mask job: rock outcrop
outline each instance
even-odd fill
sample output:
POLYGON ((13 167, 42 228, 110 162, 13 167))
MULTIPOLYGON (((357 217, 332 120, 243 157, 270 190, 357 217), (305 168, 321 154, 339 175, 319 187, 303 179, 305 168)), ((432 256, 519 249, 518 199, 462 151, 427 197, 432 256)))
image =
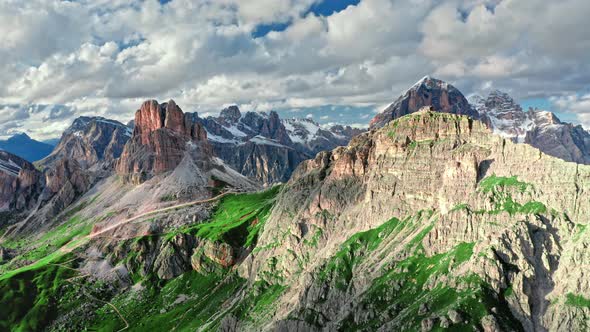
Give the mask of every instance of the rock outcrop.
POLYGON ((42 186, 41 180, 42 174, 32 164, 21 158, 4 151, 0 151, 0 211, 22 211, 32 207, 36 199, 40 194, 42 186))
POLYGON ((6 234, 33 232, 47 222, 61 213, 91 188, 96 179, 93 175, 79 165, 76 160, 65 158, 60 159, 49 168, 42 172, 36 169, 31 163, 0 150, 0 212, 12 213, 6 224, 11 227, 6 229, 6 234))
POLYGON ((496 90, 492 91, 486 98, 477 95, 471 96, 469 102, 459 90, 447 83, 427 76, 414 85, 371 121, 371 128, 380 128, 390 121, 404 115, 418 111, 422 106, 432 106, 436 111, 461 115, 468 115, 485 123, 493 132, 518 143, 524 143, 529 144, 552 156, 568 161, 585 164, 590 164, 590 134, 580 126, 562 122, 551 112, 535 109, 524 110, 506 93, 496 90))
POLYGON ((201 123, 196 113, 184 113, 172 100, 167 103, 159 104, 155 100, 145 101, 135 115, 133 135, 126 145, 122 154, 116 164, 116 172, 126 181, 135 184, 140 184, 157 176, 161 177, 159 183, 160 187, 165 187, 176 192, 182 193, 193 192, 208 193, 208 187, 220 187, 228 186, 238 190, 252 190, 258 187, 255 183, 226 165, 223 161, 216 156, 209 141, 207 132, 201 123))
MULTIPOLYGON (((154 100, 144 102, 135 115, 135 124, 132 138, 126 145, 116 167, 118 173, 131 179, 138 183, 150 178, 154 175, 161 174, 175 169, 183 159, 186 151, 197 150, 194 154, 200 154, 205 157, 211 157, 211 149, 207 141, 207 133, 196 120, 196 115, 190 113, 184 114, 180 108, 172 100, 161 105, 154 100)), ((200 158, 201 162, 207 158, 200 158)))
POLYGON ((472 96, 471 101, 481 118, 494 132, 515 142, 529 144, 552 156, 568 161, 585 164, 590 164, 590 134, 579 125, 574 125, 560 121, 555 114, 544 110, 532 109, 525 111, 506 93, 494 90, 485 98, 478 96, 472 96))
MULTIPOLYGON (((41 198, 47 218, 48 219, 57 215, 63 211, 78 198, 89 190, 94 183, 95 179, 75 160, 66 158, 62 158, 50 169, 45 172, 45 186, 41 198)), ((38 214, 42 214, 40 211, 38 214)))
POLYGON ((131 136, 131 129, 119 122, 99 117, 79 117, 73 123, 63 134, 58 144, 50 155, 37 163, 42 168, 52 168, 63 159, 67 159, 76 160, 81 168, 95 171, 106 169, 111 169, 116 159, 120 157, 124 146, 131 136))

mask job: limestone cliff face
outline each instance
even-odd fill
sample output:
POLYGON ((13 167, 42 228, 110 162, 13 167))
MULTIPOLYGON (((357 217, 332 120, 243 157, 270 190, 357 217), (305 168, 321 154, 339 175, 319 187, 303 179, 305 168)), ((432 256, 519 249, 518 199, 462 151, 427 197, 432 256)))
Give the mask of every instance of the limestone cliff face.
MULTIPOLYGON (((464 117, 425 110, 393 121, 381 128, 356 137, 348 146, 322 153, 299 167, 281 195, 254 252, 240 267, 241 274, 252 280, 269 280, 267 275, 281 275, 284 281, 272 281, 286 287, 276 303, 272 321, 265 328, 304 330, 349 328, 395 330, 431 329, 450 326, 489 330, 583 330, 590 316, 581 299, 590 298, 583 262, 587 254, 585 232, 589 213, 590 168, 550 157, 531 147, 492 134, 483 123, 464 117)), ((245 328, 251 324, 226 318, 226 326, 245 328)))
POLYGON ((192 114, 184 114, 180 108, 172 101, 160 105, 156 101, 152 100, 144 102, 140 109, 135 114, 135 126, 132 138, 126 145, 122 154, 116 165, 117 172, 137 182, 141 182, 155 175, 170 171, 176 168, 184 157, 186 152, 192 149, 198 149, 203 158, 211 156, 211 149, 207 141, 207 133, 196 120, 196 116, 192 114))
POLYGON ((88 191, 94 183, 94 177, 83 168, 77 161, 72 159, 62 158, 50 169, 45 172, 45 186, 41 198, 43 207, 43 213, 38 213, 38 217, 44 213, 47 220, 59 214, 77 200, 80 196, 88 191))

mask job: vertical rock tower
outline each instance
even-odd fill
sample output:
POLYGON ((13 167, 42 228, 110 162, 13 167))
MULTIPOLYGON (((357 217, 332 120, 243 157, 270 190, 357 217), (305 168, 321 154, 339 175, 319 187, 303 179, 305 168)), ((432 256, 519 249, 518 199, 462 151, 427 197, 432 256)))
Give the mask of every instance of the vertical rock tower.
POLYGON ((207 134, 205 130, 197 120, 197 114, 184 113, 172 99, 167 103, 160 104, 154 99, 143 103, 140 109, 135 114, 135 126, 132 137, 126 145, 116 167, 117 173, 136 183, 140 183, 155 175, 171 171, 179 165, 187 152, 196 157, 195 162, 204 161, 212 156, 212 150, 207 140, 207 134))

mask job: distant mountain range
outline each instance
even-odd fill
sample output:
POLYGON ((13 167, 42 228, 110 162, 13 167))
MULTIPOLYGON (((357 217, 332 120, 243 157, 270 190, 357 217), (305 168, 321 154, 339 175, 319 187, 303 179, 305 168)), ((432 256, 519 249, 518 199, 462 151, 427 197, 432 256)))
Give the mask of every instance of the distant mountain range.
POLYGON ((330 150, 338 146, 346 145, 352 137, 364 131, 363 130, 344 126, 335 126, 328 128, 323 128, 317 123, 309 119, 281 119, 276 112, 265 113, 249 112, 242 114, 237 106, 231 106, 221 111, 218 117, 199 118, 207 132, 207 138, 211 143, 217 156, 241 173, 265 184, 288 181, 295 168, 303 161, 311 158, 321 151, 330 150))
POLYGON ((42 159, 51 153, 53 146, 49 144, 37 141, 31 138, 25 133, 15 135, 7 140, 0 140, 0 149, 16 155, 30 162, 33 162, 42 159))
POLYGON ((590 164, 590 133, 581 126, 562 122, 552 113, 548 111, 532 109, 525 111, 506 93, 499 91, 492 91, 487 97, 471 96, 469 101, 458 89, 446 82, 426 76, 411 87, 371 121, 371 129, 382 127, 392 120, 417 111, 424 106, 432 106, 435 111, 460 115, 466 115, 484 122, 493 132, 514 142, 529 144, 550 155, 569 161, 585 164, 590 164))

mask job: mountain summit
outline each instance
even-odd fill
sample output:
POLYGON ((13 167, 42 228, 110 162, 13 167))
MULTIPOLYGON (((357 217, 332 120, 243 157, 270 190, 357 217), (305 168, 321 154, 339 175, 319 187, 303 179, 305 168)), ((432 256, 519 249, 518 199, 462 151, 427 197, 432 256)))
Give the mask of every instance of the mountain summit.
POLYGON ((72 124, 63 134, 59 142, 50 155, 37 163, 40 166, 44 168, 50 167, 64 158, 76 160, 79 165, 85 169, 99 169, 112 167, 115 160, 120 157, 124 146, 127 141, 131 136, 131 129, 120 122, 100 117, 89 117, 83 116, 74 120, 72 124))
POLYGON ((199 120, 207 131, 207 136, 214 149, 215 154, 240 173, 264 184, 269 184, 288 181, 292 173, 301 162, 314 156, 321 151, 333 149, 337 146, 346 145, 352 137, 363 131, 346 126, 334 126, 330 128, 323 128, 315 122, 309 119, 281 119, 278 113, 273 111, 269 113, 257 112, 250 112, 242 113, 237 106, 231 106, 222 110, 218 117, 209 117, 199 120))
POLYGON ((560 121, 556 115, 547 111, 535 109, 523 110, 521 106, 516 103, 511 96, 504 92, 497 90, 491 92, 486 98, 477 95, 470 98, 474 108, 478 111, 480 119, 486 123, 493 132, 518 143, 527 143, 550 155, 569 161, 585 164, 590 164, 590 134, 579 125, 574 125, 560 121))
POLYGON ((541 110, 531 109, 524 111, 509 94, 498 90, 491 91, 485 98, 474 94, 468 101, 460 91, 446 82, 426 76, 415 84, 382 112, 376 115, 371 122, 371 128, 380 128, 390 121, 406 114, 410 114, 417 111, 423 106, 432 106, 434 110, 439 112, 470 116, 485 123, 494 133, 518 143, 525 143, 533 146, 550 155, 569 161, 585 164, 590 164, 590 134, 580 126, 562 122, 553 113, 541 110))
POLYGON ((450 113, 460 115, 465 115, 477 118, 478 114, 471 106, 461 92, 452 85, 438 79, 433 78, 429 76, 425 76, 404 93, 399 98, 371 120, 370 128, 380 128, 390 121, 405 115, 413 113, 425 106, 432 106, 438 112, 450 113))

